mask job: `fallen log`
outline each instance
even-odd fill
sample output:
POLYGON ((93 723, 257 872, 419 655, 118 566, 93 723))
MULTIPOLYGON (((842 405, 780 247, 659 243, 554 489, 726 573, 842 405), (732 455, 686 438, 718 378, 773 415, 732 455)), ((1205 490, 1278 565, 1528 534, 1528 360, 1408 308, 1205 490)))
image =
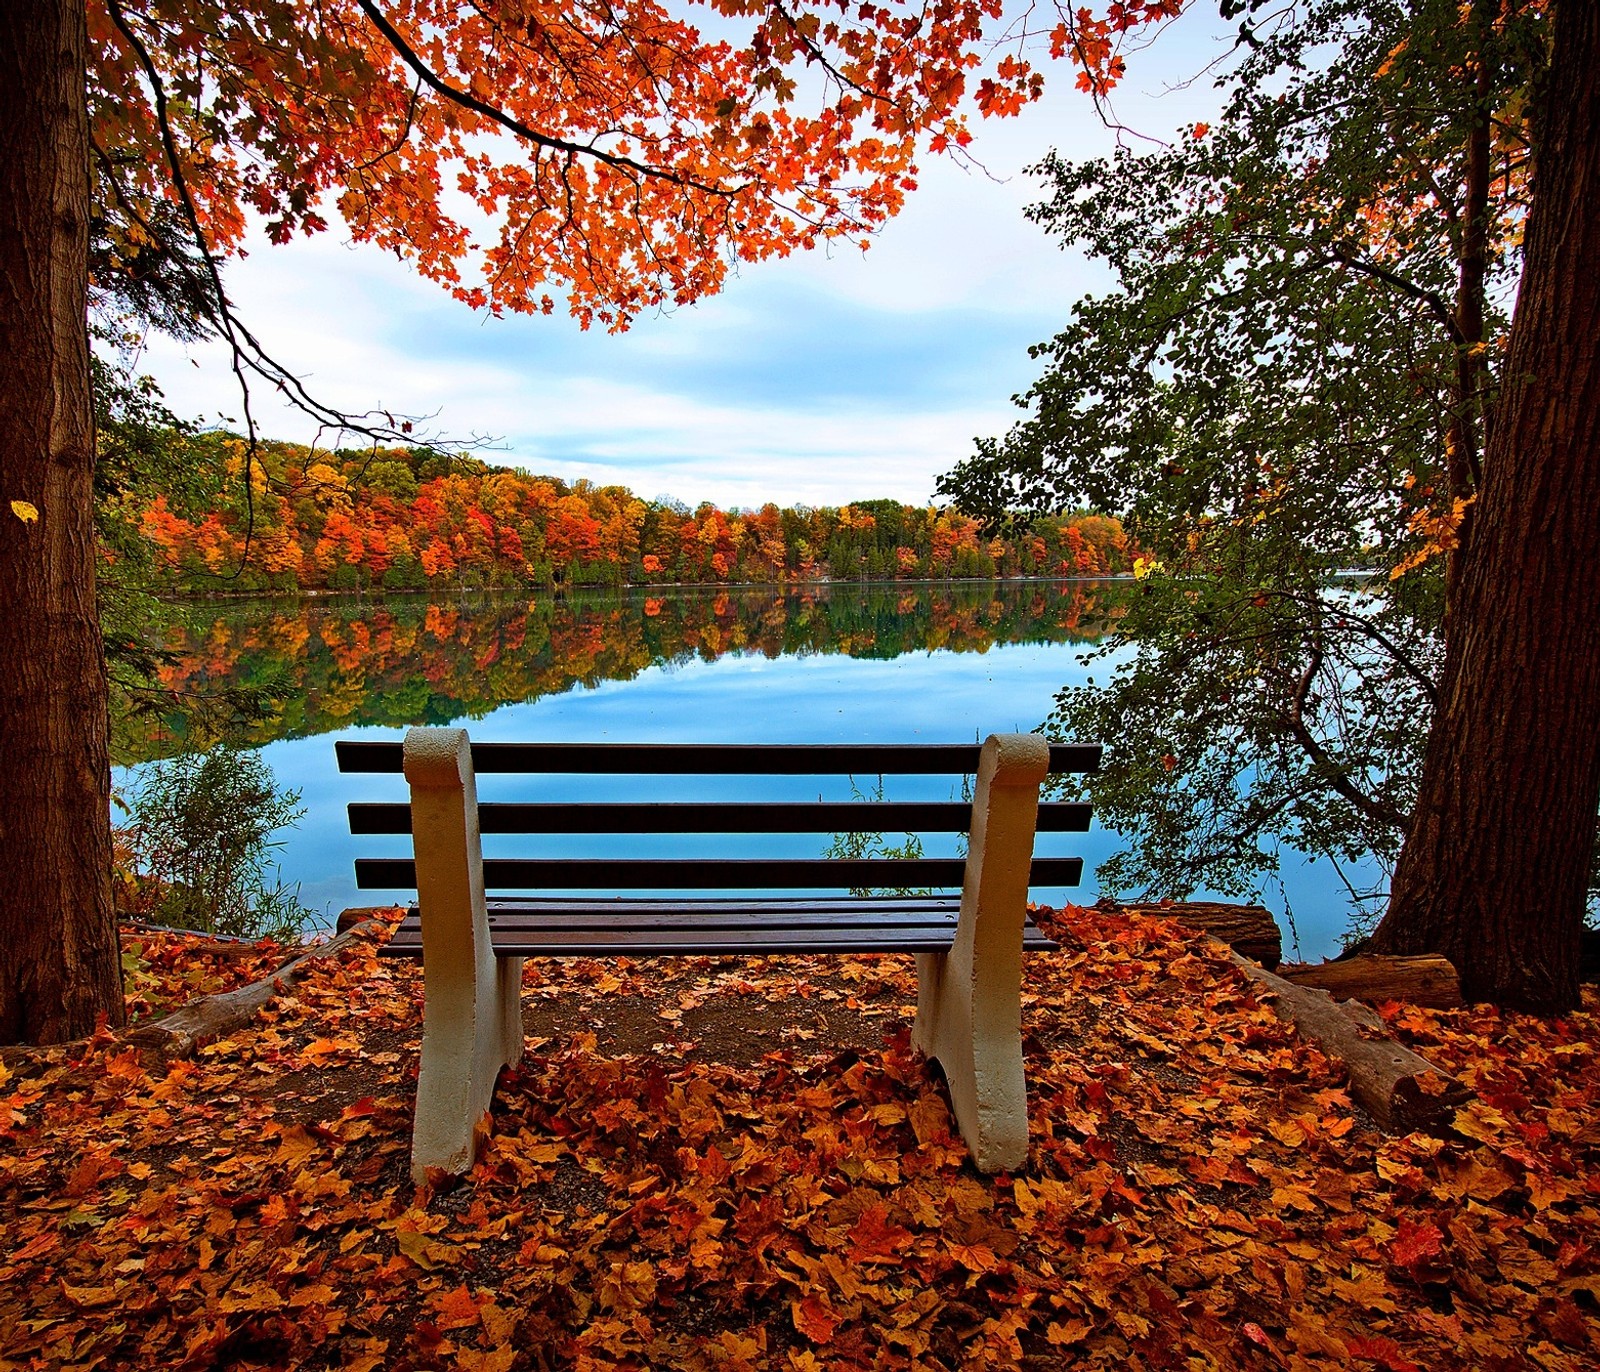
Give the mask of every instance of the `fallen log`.
POLYGON ((362 940, 385 931, 386 926, 373 919, 350 927, 326 943, 318 944, 260 980, 225 993, 201 998, 156 1022, 136 1028, 125 1035, 130 1042, 153 1049, 170 1058, 191 1056, 199 1047, 223 1037, 250 1021, 262 1007, 308 973, 317 961, 331 957, 362 940))
POLYGON ((1297 985, 1325 990, 1340 1000, 1353 999, 1374 1004, 1394 1000, 1432 1008, 1459 1008, 1464 1004, 1457 972, 1451 961, 1439 955, 1389 956, 1365 954, 1319 964, 1292 964, 1277 968, 1278 976, 1297 985))
POLYGON ((1340 1006, 1327 991, 1298 985, 1267 971, 1235 952, 1231 960, 1249 977, 1274 995, 1274 1008, 1279 1017, 1291 1021, 1302 1036, 1345 1067, 1352 1098, 1368 1111, 1383 1130, 1398 1133, 1420 1131, 1441 1135, 1447 1133, 1456 1109, 1473 1097, 1470 1089, 1382 1032, 1379 1018, 1363 1005, 1340 1006))
POLYGON ((138 920, 123 920, 121 925, 135 933, 172 934, 184 938, 185 952, 229 958, 243 958, 255 954, 258 950, 257 941, 240 937, 210 934, 138 920))
POLYGON ((1207 933, 1227 944, 1237 952, 1271 970, 1277 968, 1281 959, 1282 943, 1281 933, 1272 914, 1260 905, 1201 902, 1122 903, 1105 901, 1100 906, 1128 915, 1173 919, 1187 927, 1207 933))
POLYGON ((349 907, 341 911, 336 918, 335 929, 337 933, 342 933, 351 928, 373 919, 382 920, 396 919, 405 912, 400 908, 393 905, 373 907, 349 907))

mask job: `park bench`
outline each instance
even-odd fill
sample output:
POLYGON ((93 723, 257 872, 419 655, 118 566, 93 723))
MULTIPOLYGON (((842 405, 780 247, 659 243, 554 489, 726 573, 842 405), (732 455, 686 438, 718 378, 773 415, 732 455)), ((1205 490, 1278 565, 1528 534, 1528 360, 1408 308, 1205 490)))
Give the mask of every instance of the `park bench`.
POLYGON ((1028 887, 1077 885, 1081 858, 1033 857, 1035 831, 1086 831, 1088 805, 1038 801, 1047 774, 1096 770, 1099 746, 1053 744, 1031 733, 992 735, 981 745, 885 744, 725 745, 594 743, 471 743, 461 728, 414 728, 399 742, 338 741, 340 771, 404 773, 411 803, 351 803, 352 834, 412 834, 413 858, 360 858, 354 866, 361 889, 415 889, 418 900, 382 952, 424 960, 425 1012, 412 1156, 413 1176, 469 1170, 499 1070, 521 1056, 521 965, 527 956, 631 957, 906 952, 917 954, 918 998, 913 1043, 943 1068, 955 1119, 976 1165, 988 1173, 1020 1164, 1027 1152, 1027 1116, 1020 1034, 1021 952, 1054 946, 1026 921, 1028 887), (611 774, 637 777, 975 775, 971 802, 666 802, 650 799, 650 780, 640 782, 641 800, 623 803, 477 803, 478 773, 611 774), (631 836, 655 834, 862 834, 967 832, 967 857, 483 858, 480 834, 615 835, 614 851, 627 854, 631 836), (488 901, 485 890, 605 892, 603 896, 538 895, 488 901), (905 895, 920 887, 961 894, 905 895), (836 897, 776 893, 839 891, 836 897))

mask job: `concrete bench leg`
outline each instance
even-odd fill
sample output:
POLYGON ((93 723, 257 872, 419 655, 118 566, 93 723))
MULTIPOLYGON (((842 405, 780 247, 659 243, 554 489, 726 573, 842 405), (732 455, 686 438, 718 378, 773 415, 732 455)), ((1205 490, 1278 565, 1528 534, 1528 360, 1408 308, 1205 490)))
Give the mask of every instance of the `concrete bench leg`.
POLYGON ((1020 1037, 1020 994, 1022 941, 1040 785, 1049 769, 1048 742, 1033 734, 990 735, 983 745, 975 795, 958 931, 948 953, 918 954, 918 1005, 913 1044, 943 1067, 957 1124, 977 1167, 986 1174, 1018 1166, 1028 1155, 1026 1092, 1020 1037))
POLYGON ((467 732, 459 729, 412 728, 404 742, 404 771, 410 786, 417 887, 423 939, 425 990, 424 1030, 412 1148, 412 1178, 423 1183, 430 1168, 457 1174, 469 1171, 475 1159, 479 1123, 488 1111, 500 1068, 520 1059, 523 1041, 520 1001, 522 959, 495 959, 490 939, 484 892, 475 781, 467 732))

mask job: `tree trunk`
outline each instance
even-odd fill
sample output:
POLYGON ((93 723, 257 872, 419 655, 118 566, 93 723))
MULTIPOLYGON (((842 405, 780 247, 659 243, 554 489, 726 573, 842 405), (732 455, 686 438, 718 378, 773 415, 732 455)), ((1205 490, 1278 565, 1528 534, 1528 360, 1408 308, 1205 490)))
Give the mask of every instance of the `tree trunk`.
POLYGON ((86 87, 87 34, 83 0, 31 0, 0 5, 0 1042, 57 1042, 87 1035, 101 1012, 116 1026, 123 1022, 120 962, 111 898, 107 686, 96 608, 92 487, 93 441, 86 311, 90 175, 86 87))
POLYGON ((1600 7, 1587 0, 1563 0, 1555 6, 1551 65, 1543 88, 1524 270, 1481 488, 1446 625, 1447 656, 1411 829, 1397 866, 1388 911, 1372 940, 1372 951, 1395 954, 1440 952, 1458 967, 1465 997, 1543 1013, 1567 1011, 1579 1004, 1578 951, 1600 794, 1600 255, 1600 7))

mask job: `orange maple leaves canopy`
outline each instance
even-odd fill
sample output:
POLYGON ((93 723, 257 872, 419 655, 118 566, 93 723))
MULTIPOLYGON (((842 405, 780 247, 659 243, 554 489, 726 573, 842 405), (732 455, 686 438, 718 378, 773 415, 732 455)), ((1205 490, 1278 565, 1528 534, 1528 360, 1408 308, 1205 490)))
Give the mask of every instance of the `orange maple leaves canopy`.
MULTIPOLYGON (((651 0, 330 0, 314 5, 301 0, 91 0, 91 108, 99 189, 114 239, 132 251, 148 236, 150 212, 164 202, 194 216, 214 252, 237 247, 253 212, 276 241, 326 228, 326 206, 336 204, 353 237, 395 252, 474 307, 550 311, 559 293, 581 321, 623 326, 639 310, 716 291, 734 259, 752 260, 870 231, 897 210, 912 182, 918 138, 968 141, 958 109, 985 19, 999 16, 999 0, 939 0, 927 6, 831 2, 792 8, 762 0, 712 0, 703 17, 717 31, 747 35, 742 45, 706 33, 651 0)), ((1013 61, 1002 78, 985 80, 979 104, 1001 108, 1031 74, 1013 61)))

